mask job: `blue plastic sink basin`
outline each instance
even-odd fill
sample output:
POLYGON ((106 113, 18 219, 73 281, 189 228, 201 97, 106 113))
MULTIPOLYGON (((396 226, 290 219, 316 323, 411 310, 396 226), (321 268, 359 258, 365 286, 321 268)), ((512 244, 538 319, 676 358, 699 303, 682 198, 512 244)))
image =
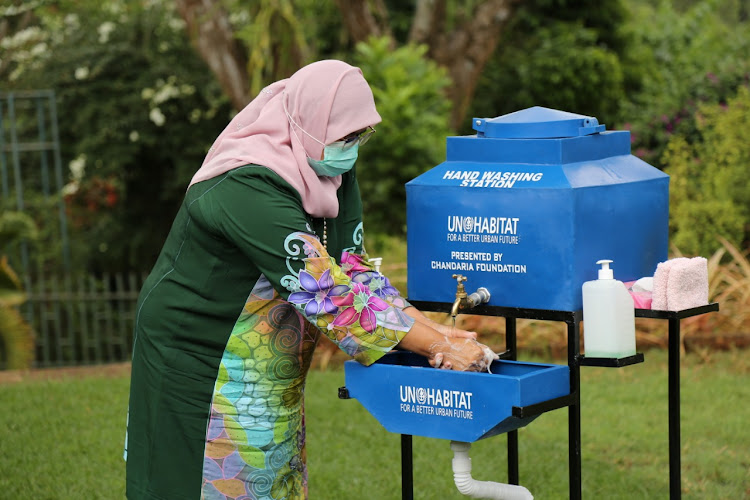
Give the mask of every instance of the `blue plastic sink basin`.
POLYGON ((345 381, 350 397, 358 400, 363 406, 386 430, 395 433, 467 442, 471 442, 522 427, 534 420, 538 415, 521 418, 512 415, 512 408, 532 405, 569 394, 569 366, 503 360, 493 362, 490 373, 461 372, 431 368, 424 357, 408 352, 391 352, 368 368, 354 361, 345 362, 345 381))

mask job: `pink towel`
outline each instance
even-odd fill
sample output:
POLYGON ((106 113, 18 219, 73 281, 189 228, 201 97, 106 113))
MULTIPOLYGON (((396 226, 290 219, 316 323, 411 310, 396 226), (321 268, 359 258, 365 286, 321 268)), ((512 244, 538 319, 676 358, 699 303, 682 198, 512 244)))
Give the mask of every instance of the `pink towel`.
POLYGON ((677 262, 681 260, 689 260, 685 258, 676 258, 658 264, 654 276, 652 295, 652 309, 657 310, 668 310, 667 293, 669 272, 672 266, 677 262))
POLYGON ((658 264, 654 277, 652 300, 652 310, 664 310, 679 311, 708 304, 708 281, 707 260, 702 257, 688 258, 680 257, 658 264))

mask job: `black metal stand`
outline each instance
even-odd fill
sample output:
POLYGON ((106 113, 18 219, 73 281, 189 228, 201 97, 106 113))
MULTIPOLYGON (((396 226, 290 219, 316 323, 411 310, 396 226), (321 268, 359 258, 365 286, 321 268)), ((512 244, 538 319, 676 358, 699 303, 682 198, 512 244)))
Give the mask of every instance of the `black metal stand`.
POLYGON ((634 355, 623 358, 602 358, 581 356, 579 362, 581 366, 613 367, 617 368, 643 362, 644 360, 644 356, 641 352, 634 355))
MULTIPOLYGON (((580 354, 580 324, 583 318, 582 311, 565 311, 512 308, 482 305, 471 310, 471 314, 506 317, 506 351, 500 355, 502 359, 517 360, 516 322, 518 318, 566 322, 567 328, 568 362, 570 377, 570 395, 532 405, 511 408, 513 415, 522 418, 540 414, 567 406, 569 411, 568 422, 569 454, 569 499, 580 500, 582 496, 581 479, 581 421, 580 398, 580 366, 621 367, 645 361, 642 353, 620 359, 600 358, 587 358, 580 354)), ((639 318, 667 319, 669 323, 668 349, 669 447, 670 500, 681 499, 680 389, 680 319, 720 310, 717 302, 707 305, 680 311, 663 311, 636 309, 634 314, 639 318)), ((401 435, 402 500, 413 500, 413 448, 411 435, 401 435)), ((519 485, 518 448, 518 430, 507 432, 508 483, 519 485)), ((451 303, 411 301, 412 305, 423 311, 450 313, 451 303)), ((348 391, 343 386, 339 391, 339 399, 349 399, 348 391)))
MULTIPOLYGON (((580 323, 582 319, 582 311, 565 311, 515 308, 481 305, 471 309, 471 314, 502 317, 506 318, 506 349, 501 358, 513 360, 517 358, 516 319, 532 319, 565 322, 567 326, 568 346, 568 362, 570 374, 570 395, 524 407, 512 407, 513 416, 525 417, 539 414, 567 406, 569 410, 568 426, 569 450, 569 480, 570 500, 580 500, 582 495, 581 482, 581 438, 580 385, 580 323)), ((518 446, 518 430, 507 432, 508 464, 508 483, 519 485, 518 446)), ((452 303, 409 301, 417 308, 423 311, 442 312, 450 313, 452 303)), ((413 471, 408 470, 410 482, 413 471)))
MULTIPOLYGON (((520 485, 518 461, 519 459, 518 450, 518 431, 514 430, 507 433, 507 450, 508 472, 508 480, 509 484, 520 485)), ((516 319, 512 318, 506 317, 506 350, 507 356, 504 357, 512 361, 516 360, 517 354, 516 319)))
POLYGON ((680 320, 685 318, 719 310, 719 303, 712 303, 704 306, 678 311, 660 311, 640 309, 636 309, 636 317, 662 319, 668 320, 668 392, 669 452, 670 500, 681 499, 681 471, 680 412, 680 320))
POLYGON ((402 500, 413 500, 413 472, 412 439, 411 435, 401 434, 401 458, 402 480, 402 500))

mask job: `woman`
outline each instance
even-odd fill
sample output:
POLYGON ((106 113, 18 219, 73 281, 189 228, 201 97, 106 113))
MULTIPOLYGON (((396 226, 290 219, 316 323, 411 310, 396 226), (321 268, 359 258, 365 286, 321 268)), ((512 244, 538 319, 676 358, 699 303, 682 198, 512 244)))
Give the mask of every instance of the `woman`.
POLYGON ((286 80, 272 84, 232 120, 213 145, 191 184, 155 267, 143 287, 137 308, 126 448, 128 497, 134 499, 306 499, 303 400, 304 382, 313 352, 321 332, 360 363, 369 365, 397 346, 426 356, 434 367, 483 371, 495 356, 477 341, 473 332, 457 331, 452 337, 404 301, 385 277, 369 268, 362 245, 361 201, 353 167, 358 151, 380 121, 371 91, 359 69, 331 59, 306 66, 286 80))

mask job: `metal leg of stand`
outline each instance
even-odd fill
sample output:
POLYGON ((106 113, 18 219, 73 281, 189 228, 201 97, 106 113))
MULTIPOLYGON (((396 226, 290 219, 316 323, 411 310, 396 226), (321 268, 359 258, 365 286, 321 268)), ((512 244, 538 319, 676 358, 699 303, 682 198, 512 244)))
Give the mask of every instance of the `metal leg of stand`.
POLYGON ((412 443, 412 436, 403 434, 401 436, 401 463, 402 485, 402 500, 413 500, 413 466, 412 443))
POLYGON ((519 462, 518 453, 518 430, 514 430, 507 433, 508 461, 508 484, 519 485, 519 469, 518 460, 519 462))
MULTIPOLYGON (((507 433, 507 437, 508 477, 508 484, 519 485, 519 467, 518 444, 518 431, 514 430, 507 433)), ((516 318, 506 317, 506 349, 509 353, 509 359, 515 361, 517 357, 516 318)))
POLYGON ((580 500, 582 496, 581 477, 581 422, 580 399, 580 368, 579 364, 580 346, 580 315, 576 314, 572 322, 567 322, 568 348, 568 361, 570 372, 570 392, 575 401, 569 406, 569 497, 572 500, 580 500))
POLYGON ((681 473, 680 416, 680 319, 669 318, 668 347, 668 362, 669 438, 669 458, 670 500, 681 499, 681 473))

